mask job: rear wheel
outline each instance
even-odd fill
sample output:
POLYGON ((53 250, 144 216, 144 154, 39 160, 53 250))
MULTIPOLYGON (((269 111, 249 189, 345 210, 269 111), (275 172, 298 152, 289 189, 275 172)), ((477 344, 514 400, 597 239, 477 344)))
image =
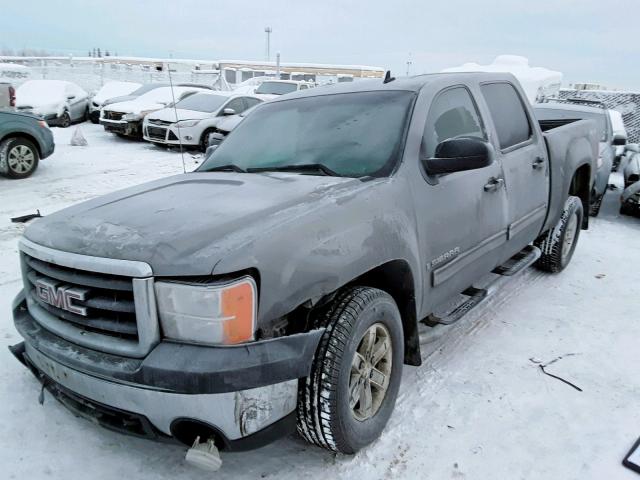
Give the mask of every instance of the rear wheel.
POLYGON ((31 141, 21 138, 9 138, 0 143, 0 164, 5 164, 4 171, 6 168, 6 176, 15 179, 21 179, 30 176, 37 168, 39 160, 39 154, 37 148, 31 141))
POLYGON ((393 298, 384 291, 367 287, 353 287, 338 295, 324 318, 317 325, 327 327, 318 347, 310 375, 300 382, 298 405, 298 432, 309 442, 330 450, 348 454, 352 454, 377 439, 386 425, 394 407, 401 378, 404 350, 401 316, 393 298))
POLYGON ((534 244, 541 249, 542 254, 535 264, 537 268, 546 271, 555 273, 563 270, 570 262, 577 244, 583 219, 583 209, 582 204, 579 198, 574 196, 570 196, 565 203, 564 209, 560 219, 555 227, 548 232, 537 239, 534 244))

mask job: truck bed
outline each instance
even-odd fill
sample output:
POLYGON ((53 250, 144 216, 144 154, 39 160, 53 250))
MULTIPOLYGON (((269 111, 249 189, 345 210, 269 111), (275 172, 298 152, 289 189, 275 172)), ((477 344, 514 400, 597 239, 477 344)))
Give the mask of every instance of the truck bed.
POLYGON ((571 185, 572 177, 563 172, 566 165, 576 165, 587 159, 591 166, 590 177, 590 186, 594 182, 596 167, 595 162, 598 156, 598 147, 599 137, 596 122, 591 120, 578 120, 563 119, 559 120, 548 120, 538 121, 542 130, 549 158, 550 194, 548 214, 543 231, 551 228, 558 222, 571 185))

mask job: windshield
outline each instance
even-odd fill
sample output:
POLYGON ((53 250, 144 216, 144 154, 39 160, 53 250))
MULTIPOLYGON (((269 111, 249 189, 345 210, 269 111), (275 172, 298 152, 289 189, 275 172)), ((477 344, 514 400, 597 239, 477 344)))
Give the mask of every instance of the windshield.
POLYGON ((176 107, 182 109, 210 113, 217 111, 229 97, 227 96, 200 93, 198 94, 192 95, 176 103, 176 107))
POLYGON ((165 84, 145 84, 131 93, 131 95, 135 96, 139 96, 157 88, 168 86, 165 84))
POLYGON ((298 165, 319 165, 339 175, 353 177, 386 175, 390 173, 401 150, 409 111, 415 96, 413 92, 401 91, 379 91, 317 96, 263 104, 244 120, 200 167, 198 171, 205 171, 225 165, 234 165, 244 170, 268 168, 275 170, 298 165))
POLYGON ((293 83, 279 82, 263 82, 255 91, 256 94, 268 94, 281 95, 293 92, 297 90, 297 84, 293 83))

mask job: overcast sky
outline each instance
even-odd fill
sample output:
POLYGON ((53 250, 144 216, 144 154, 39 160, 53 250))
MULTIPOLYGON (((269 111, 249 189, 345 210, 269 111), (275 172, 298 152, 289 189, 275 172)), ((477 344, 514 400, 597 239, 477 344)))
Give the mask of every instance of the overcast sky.
POLYGON ((565 82, 584 81, 599 83, 612 87, 640 90, 640 36, 636 23, 639 0, 440 0, 370 0, 366 1, 328 0, 305 1, 281 0, 260 1, 167 0, 8 0, 3 2, 0 47, 16 49, 27 48, 44 49, 67 54, 85 55, 94 46, 124 55, 209 59, 227 58, 261 60, 266 56, 264 26, 272 26, 272 52, 281 51, 282 61, 372 65, 388 68, 403 75, 411 52, 411 73, 432 72, 471 61, 488 64, 498 54, 515 54, 529 57, 531 66, 542 66, 564 72, 565 82))

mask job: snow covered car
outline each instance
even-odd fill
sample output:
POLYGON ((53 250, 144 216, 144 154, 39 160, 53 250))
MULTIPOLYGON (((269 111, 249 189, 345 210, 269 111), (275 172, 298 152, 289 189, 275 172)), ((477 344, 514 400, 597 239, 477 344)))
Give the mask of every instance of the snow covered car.
POLYGON ((172 104, 174 100, 178 102, 195 93, 207 90, 197 87, 186 87, 174 86, 173 88, 169 87, 164 87, 156 88, 130 101, 110 104, 102 108, 100 118, 100 122, 104 127, 106 131, 126 136, 138 138, 142 137, 142 125, 144 117, 148 114, 164 108, 168 105, 172 104))
POLYGON ((635 154, 640 153, 640 145, 636 143, 629 143, 625 145, 624 150, 619 166, 619 170, 623 173, 626 166, 630 161, 635 154))
POLYGON ((305 90, 313 87, 314 85, 308 82, 303 81, 285 80, 274 80, 263 81, 255 90, 255 94, 259 95, 263 95, 270 99, 286 94, 302 90, 305 90))
POLYGON ((218 123, 226 117, 239 114, 263 101, 260 97, 249 95, 236 95, 232 92, 201 92, 190 96, 178 102, 173 106, 162 109, 146 116, 143 123, 143 138, 155 144, 168 145, 180 145, 192 147, 199 147, 202 151, 206 150, 209 134, 214 132, 218 123))
POLYGON ((619 111, 610 108, 608 111, 610 118, 614 137, 617 137, 624 140, 625 144, 615 146, 614 153, 614 158, 612 167, 612 171, 617 171, 623 155, 625 151, 625 147, 627 138, 627 134, 622 115, 619 111))
POLYGON ((86 120, 88 112, 88 93, 76 84, 68 81, 52 80, 29 80, 18 87, 16 93, 16 107, 18 111, 32 113, 40 116, 51 126, 59 126, 65 128, 73 123, 86 120))
POLYGON ((89 118, 92 123, 96 124, 99 122, 100 110, 105 103, 110 99, 132 94, 135 91, 141 88, 142 84, 133 82, 111 81, 102 86, 90 100, 89 107, 89 118))
MULTIPOLYGON (((257 106, 253 106, 240 114, 225 116, 217 125, 214 132, 210 133, 207 142, 207 147, 215 147, 220 144, 233 129, 247 116, 253 111, 254 111, 257 106)), ((208 154, 209 150, 207 150, 208 154)))
POLYGON ((534 104, 534 112, 544 129, 558 127, 579 119, 594 120, 597 125, 600 138, 596 177, 591 194, 591 204, 589 210, 590 216, 597 216, 604 196, 607 190, 610 174, 612 169, 615 146, 626 144, 626 139, 618 135, 614 135, 610 116, 607 109, 597 102, 585 101, 578 99, 571 99, 552 103, 534 104))
POLYGON ((53 136, 45 121, 32 114, 0 109, 0 175, 13 179, 20 179, 28 177, 37 169, 39 161, 47 157, 53 153, 55 146, 53 136))
POLYGON ((625 188, 629 187, 632 184, 640 181, 640 153, 635 153, 635 152, 630 155, 626 159, 623 171, 624 184, 625 188))

